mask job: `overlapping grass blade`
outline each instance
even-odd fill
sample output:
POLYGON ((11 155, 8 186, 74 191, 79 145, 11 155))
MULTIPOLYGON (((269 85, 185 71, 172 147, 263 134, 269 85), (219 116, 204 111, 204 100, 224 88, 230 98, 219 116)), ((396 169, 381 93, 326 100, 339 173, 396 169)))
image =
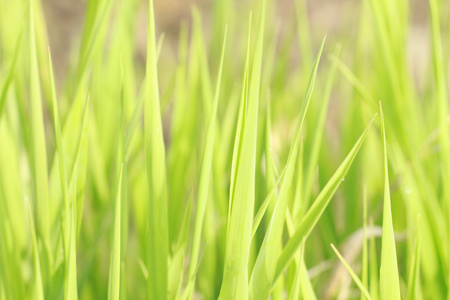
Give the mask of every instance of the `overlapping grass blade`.
POLYGON ((120 168, 120 172, 118 184, 118 188, 114 212, 114 222, 113 241, 113 245, 111 251, 110 270, 109 277, 108 300, 119 300, 120 292, 121 256, 121 202, 123 165, 123 163, 120 168))
POLYGON ((364 285, 357 275, 353 270, 351 267, 345 260, 332 243, 331 246, 334 251, 340 260, 344 265, 347 270, 358 287, 362 293, 366 298, 370 300, 372 299, 369 293, 364 285))
POLYGON ((26 199, 27 208, 29 223, 30 231, 31 245, 33 261, 34 273, 34 291, 33 298, 37 300, 44 300, 44 295, 42 278, 39 254, 37 241, 35 228, 29 201, 26 199))
MULTIPOLYGON (((225 31, 223 45, 218 74, 216 89, 214 97, 212 110, 210 114, 203 156, 199 185, 197 208, 194 229, 193 243, 192 245, 191 260, 188 274, 190 278, 194 274, 200 247, 201 235, 203 227, 204 216, 208 198, 208 192, 210 188, 210 182, 212 166, 214 143, 216 127, 215 125, 217 121, 217 113, 219 101, 220 88, 226 43, 227 28, 225 31)), ((192 299, 192 292, 191 293, 187 299, 192 299)), ((195 278, 194 280, 194 287, 191 291, 193 291, 195 287, 195 278)))
POLYGON ((168 261, 169 256, 168 233, 167 187, 165 149, 160 111, 157 65, 155 34, 155 23, 154 16, 153 1, 149 0, 149 13, 147 41, 146 87, 144 122, 145 132, 145 152, 149 197, 149 233, 147 245, 147 266, 149 273, 147 284, 148 295, 149 299, 167 299, 168 261))
MULTIPOLYGON (((231 179, 233 183, 230 189, 230 202, 231 209, 228 220, 224 274, 219 299, 248 299, 248 263, 250 250, 255 192, 256 137, 257 133, 259 99, 263 46, 265 7, 265 0, 262 7, 261 16, 256 43, 248 97, 248 107, 243 106, 243 110, 247 110, 246 114, 241 114, 242 119, 237 131, 242 143, 237 147, 237 155, 232 159, 235 164, 235 177, 231 179), (238 130, 242 130, 241 135, 238 130)), ((244 100, 246 96, 244 93, 244 100)))
POLYGON ((15 68, 16 68, 16 64, 19 56, 21 43, 22 41, 22 34, 21 32, 19 36, 17 39, 16 45, 14 53, 14 56, 8 70, 5 78, 2 85, 0 95, 0 118, 2 117, 2 113, 4 109, 6 101, 8 91, 12 81, 15 68))
POLYGON ((374 117, 355 144, 347 156, 336 171, 322 190, 311 207, 308 211, 294 234, 286 245, 279 257, 278 260, 274 278, 274 283, 286 269, 294 257, 297 250, 300 245, 303 238, 308 236, 314 227, 336 191, 345 176, 368 133, 368 131, 374 119, 374 117))
POLYGON ((388 170, 388 164, 387 151, 385 127, 383 111, 380 103, 381 130, 383 143, 384 169, 384 178, 385 176, 384 191, 383 218, 382 248, 381 253, 380 282, 380 299, 400 299, 400 287, 398 270, 397 265, 397 258, 394 233, 392 219, 390 189, 388 170))
POLYGON ((270 223, 253 270, 250 282, 251 288, 250 299, 263 299, 268 298, 272 284, 276 265, 273 262, 277 259, 284 223, 284 217, 286 210, 294 174, 303 125, 312 95, 317 71, 321 55, 325 41, 324 39, 315 60, 313 69, 312 69, 308 85, 302 104, 299 118, 296 130, 296 137, 289 154, 287 165, 286 173, 282 182, 276 205, 273 212, 270 223))

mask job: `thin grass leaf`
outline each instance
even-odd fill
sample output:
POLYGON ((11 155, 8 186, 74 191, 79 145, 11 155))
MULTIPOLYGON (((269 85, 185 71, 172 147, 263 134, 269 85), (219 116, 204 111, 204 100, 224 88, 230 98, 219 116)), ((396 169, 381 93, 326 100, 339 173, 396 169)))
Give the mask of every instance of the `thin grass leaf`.
POLYGON ((149 272, 149 276, 147 282, 148 299, 167 299, 168 277, 168 258, 169 258, 167 190, 165 147, 163 137, 163 131, 160 112, 155 36, 155 25, 153 4, 153 0, 149 0, 149 14, 147 38, 146 88, 144 121, 145 139, 145 151, 148 187, 150 199, 149 202, 149 233, 147 247, 147 267, 149 272))
POLYGON ((388 163, 386 145, 386 138, 384 118, 381 102, 380 103, 381 133, 382 133, 384 162, 384 177, 385 175, 384 192, 383 219, 383 226, 381 258, 380 277, 380 299, 400 299, 400 288, 395 242, 392 220, 391 205, 389 180, 388 171, 388 163))
POLYGON ((374 117, 355 144, 347 156, 333 175, 322 190, 311 207, 306 214, 296 231, 283 250, 278 259, 277 265, 274 278, 274 283, 280 277, 294 257, 300 245, 303 238, 308 236, 318 221, 342 181, 351 165, 368 133, 370 127, 374 120, 374 117))
POLYGON ((364 285, 358 277, 351 267, 345 260, 332 243, 331 246, 338 257, 349 273, 356 284, 360 290, 364 295, 367 299, 371 300, 372 299, 369 293, 364 285))
POLYGON ((121 256, 121 204, 122 182, 123 164, 121 164, 118 185, 118 190, 116 200, 115 208, 113 241, 113 245, 111 251, 110 270, 109 277, 108 300, 119 300, 120 292, 121 256))
MULTIPOLYGON (((363 235, 362 256, 362 268, 361 275, 362 279, 361 280, 364 287, 368 288, 368 255, 367 234, 367 189, 366 185, 364 185, 363 206, 363 235)), ((361 298, 361 300, 366 300, 364 293, 362 293, 361 298)))
POLYGON ((30 0, 29 14, 30 42, 30 48, 29 52, 30 58, 30 121, 32 146, 32 155, 34 188, 37 212, 38 233, 43 239, 44 243, 50 242, 50 224, 48 214, 50 207, 49 199, 48 182, 46 143, 44 126, 41 90, 39 76, 39 71, 37 57, 34 16, 34 0, 30 0))
POLYGON ((261 222, 261 221, 265 214, 269 206, 273 201, 273 200, 277 198, 275 194, 277 190, 278 187, 282 181, 284 177, 287 167, 285 167, 274 185, 262 204, 261 205, 258 211, 253 220, 252 234, 252 238, 253 238, 261 222))
MULTIPOLYGON (((76 241, 77 229, 76 225, 77 219, 76 213, 77 189, 77 177, 75 176, 71 185, 72 189, 70 195, 71 201, 69 215, 70 213, 70 222, 68 252, 66 275, 66 281, 64 297, 65 300, 78 300, 77 287, 77 278, 76 255, 76 241)), ((77 166, 75 166, 75 170, 77 170, 77 166)))
MULTIPOLYGON (((199 252, 204 219, 205 212, 208 198, 208 192, 210 188, 210 180, 211 176, 213 155, 216 126, 221 82, 224 57, 226 45, 227 27, 225 27, 224 37, 221 57, 219 66, 217 83, 214 97, 212 110, 210 114, 204 150, 200 176, 197 209, 194 227, 194 232, 191 256, 191 260, 188 273, 188 277, 192 277, 195 271, 195 267, 197 264, 197 259, 199 252)), ((195 278, 194 280, 193 287, 189 296, 188 299, 192 299, 192 293, 195 288, 195 278)))
POLYGON ((16 64, 19 56, 22 39, 22 30, 17 40, 14 52, 14 56, 8 70, 6 74, 7 74, 3 82, 0 94, 0 120, 5 106, 8 91, 12 81, 15 68, 16 68, 16 64))
MULTIPOLYGON (((407 299, 412 300, 422 298, 419 293, 420 277, 420 246, 421 248, 420 240, 420 236, 419 231, 414 244, 414 250, 412 258, 409 276, 408 283, 408 288, 407 299)), ((417 219, 420 220, 419 216, 417 219)), ((416 223, 419 224, 419 222, 416 223)))
POLYGON ((325 40, 324 38, 315 60, 313 69, 312 69, 309 81, 302 104, 299 118, 296 130, 296 137, 289 154, 287 165, 286 174, 281 185, 276 205, 273 212, 269 226, 255 264, 250 281, 251 288, 250 299, 264 299, 268 298, 272 284, 276 266, 273 262, 277 259, 284 223, 284 217, 285 215, 294 174, 303 125, 313 91, 318 67, 325 40))
POLYGON ((37 300, 44 300, 44 295, 42 278, 38 247, 37 243, 36 234, 35 228, 29 201, 27 197, 25 201, 27 208, 30 230, 31 244, 33 260, 34 274, 34 293, 33 298, 37 300))
POLYGON ((226 244, 226 250, 224 268, 224 274, 219 299, 248 299, 248 264, 250 248, 255 194, 256 139, 257 135, 259 98, 263 47, 265 8, 265 1, 263 1, 261 13, 261 17, 256 42, 251 79, 249 87, 248 104, 247 112, 243 119, 242 130, 242 143, 238 148, 238 153, 236 161, 236 171, 233 185, 231 190, 231 209, 229 217, 226 244))
MULTIPOLYGON (((373 299, 375 300, 379 299, 379 292, 378 275, 379 277, 378 270, 377 255, 376 248, 375 235, 371 233, 370 240, 370 260, 369 264, 370 274, 370 293, 373 299)), ((370 232, 374 233, 374 227, 373 220, 371 220, 370 223, 370 232)))

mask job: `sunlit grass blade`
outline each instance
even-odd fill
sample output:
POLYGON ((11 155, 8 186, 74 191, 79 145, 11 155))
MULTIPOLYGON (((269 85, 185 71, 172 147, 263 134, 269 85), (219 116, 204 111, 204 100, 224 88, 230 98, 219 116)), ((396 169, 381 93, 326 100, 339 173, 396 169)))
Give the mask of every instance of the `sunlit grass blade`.
POLYGON ((268 298, 272 284, 276 266, 273 262, 277 260, 284 224, 284 218, 294 175, 296 163, 301 137, 303 125, 309 105, 313 90, 319 63, 325 40, 324 38, 315 60, 313 69, 312 70, 302 104, 297 126, 295 139, 289 154, 287 165, 286 173, 282 182, 276 205, 273 212, 270 223, 253 270, 250 282, 251 288, 250 299, 264 299, 268 298))
POLYGON ((284 177, 287 167, 285 167, 274 185, 264 201, 261 205, 258 211, 253 220, 252 233, 252 238, 253 238, 260 224, 262 219, 266 213, 267 209, 277 197, 276 196, 276 192, 278 187, 282 181, 284 177))
POLYGON ((385 179, 384 188, 383 223, 382 247, 381 254, 380 281, 380 299, 400 299, 400 287, 398 270, 397 265, 397 258, 394 233, 392 219, 389 178, 388 173, 388 164, 385 127, 383 112, 380 101, 380 107, 381 129, 383 144, 384 168, 384 175, 385 179))
POLYGON ((34 17, 34 10, 33 6, 34 0, 31 0, 29 9, 30 47, 29 51, 30 59, 30 113, 32 149, 32 165, 34 184, 35 197, 37 212, 38 236, 42 237, 44 243, 50 242, 50 225, 48 216, 48 212, 50 207, 49 198, 48 184, 47 161, 46 144, 43 115, 42 101, 37 56, 34 17))
POLYGON ((115 206, 114 221, 113 241, 113 245, 111 251, 110 269, 109 278, 108 300, 119 300, 120 292, 120 276, 121 272, 120 268, 121 262, 121 195, 123 163, 120 168, 120 172, 118 184, 118 188, 115 206))
POLYGON ((149 14, 147 38, 147 50, 145 98, 144 122, 145 138, 145 150, 146 166, 149 195, 149 234, 147 244, 147 266, 149 273, 147 284, 147 290, 149 299, 167 299, 168 263, 169 254, 168 235, 168 213, 166 168, 165 147, 163 137, 163 131, 160 110, 157 67, 157 63, 155 39, 155 23, 154 16, 153 1, 149 0, 149 14))
MULTIPOLYGON (((361 280, 364 287, 368 288, 368 252, 367 231, 367 189, 366 185, 364 185, 363 204, 363 235, 362 256, 362 263, 361 280)), ((364 292, 363 294, 362 292, 361 299, 361 300, 365 300, 364 292)))
POLYGON ((368 133, 368 131, 374 119, 374 117, 355 144, 347 156, 319 194, 315 201, 304 217, 296 231, 284 248, 278 259, 277 265, 274 278, 274 283, 280 277, 294 257, 297 250, 300 245, 303 238, 308 236, 318 221, 345 176, 368 133))
POLYGON ((351 267, 345 260, 332 243, 331 246, 338 257, 343 264, 360 290, 364 295, 367 299, 371 300, 372 299, 369 293, 366 288, 357 275, 353 270, 351 267))
POLYGON ((34 299, 39 300, 44 300, 44 295, 42 278, 38 247, 37 243, 36 234, 35 228, 29 201, 27 197, 26 202, 29 222, 31 242, 34 272, 34 299))
MULTIPOLYGON (((75 176, 71 185, 70 200, 71 200, 69 212, 69 222, 70 226, 69 231, 68 255, 67 260, 66 279, 64 297, 65 300, 74 300, 78 299, 77 288, 77 280, 76 251, 76 241, 77 229, 76 225, 77 219, 76 213, 77 189, 77 180, 76 176, 75 176)), ((75 166, 75 170, 77 170, 77 166, 75 166)))
POLYGON ((257 137, 258 114, 262 59, 265 17, 265 0, 262 5, 261 17, 258 32, 249 88, 248 103, 247 112, 243 118, 242 131, 242 143, 238 148, 238 153, 236 161, 236 171, 233 185, 231 190, 231 209, 229 217, 227 230, 226 249, 223 279, 219 299, 248 299, 248 264, 250 248, 255 194, 256 137, 257 137))
MULTIPOLYGON (((420 290, 420 249, 421 245, 419 231, 418 233, 415 242, 413 255, 412 258, 409 276, 408 281, 408 299, 411 300, 422 298, 419 292, 420 290)), ((421 218, 416 218, 419 220, 421 218)))
POLYGON ((12 81, 15 68, 16 68, 16 64, 19 56, 22 39, 22 32, 17 39, 16 46, 14 52, 14 56, 4 79, 0 92, 0 118, 1 120, 3 110, 4 110, 5 105, 8 91, 12 81))
MULTIPOLYGON (((225 29, 224 39, 217 80, 216 91, 215 91, 212 110, 210 114, 204 150, 200 176, 198 196, 193 240, 191 255, 191 260, 188 273, 189 278, 194 274, 200 247, 201 237, 205 212, 208 198, 208 192, 210 188, 210 180, 211 176, 214 145, 217 117, 217 113, 219 101, 220 89, 224 57, 226 44, 227 28, 225 29)), ((192 299, 192 293, 195 287, 195 278, 194 280, 194 288, 192 288, 191 293, 187 299, 192 299)))
POLYGON ((370 231, 371 233, 369 243, 370 241, 370 259, 369 264, 370 276, 370 293, 373 299, 375 300, 379 299, 379 290, 378 275, 379 277, 378 271, 378 267, 376 246, 374 231, 374 227, 373 220, 371 220, 370 223, 370 231))

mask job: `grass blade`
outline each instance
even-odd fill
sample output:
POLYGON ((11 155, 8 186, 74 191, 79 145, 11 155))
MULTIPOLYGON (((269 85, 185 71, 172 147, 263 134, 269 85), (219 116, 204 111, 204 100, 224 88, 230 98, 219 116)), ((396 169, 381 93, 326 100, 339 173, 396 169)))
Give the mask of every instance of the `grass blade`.
POLYGON ((160 111, 159 92, 158 88, 157 65, 155 34, 155 25, 153 4, 153 0, 149 0, 149 14, 147 38, 146 88, 144 120, 145 140, 145 151, 148 186, 150 199, 149 206, 149 235, 147 247, 147 266, 149 273, 147 284, 149 299, 167 299, 168 261, 169 254, 168 235, 168 221, 166 167, 165 149, 160 111))
POLYGON ((360 290, 364 295, 367 299, 371 300, 372 299, 369 293, 362 282, 361 281, 356 274, 338 251, 332 243, 331 246, 336 254, 340 260, 342 262, 354 281, 357 285, 360 290))
POLYGON ((318 67, 325 40, 324 37, 319 51, 316 57, 302 104, 299 118, 296 130, 296 137, 289 154, 286 170, 286 174, 281 185, 276 205, 265 237, 252 273, 250 282, 251 288, 250 299, 264 299, 268 298, 272 284, 276 266, 273 262, 277 259, 284 223, 284 217, 285 215, 294 174, 303 125, 312 95, 318 67))
POLYGON ((374 117, 355 144, 347 156, 322 190, 311 207, 306 214, 296 231, 283 250, 278 260, 274 279, 274 283, 286 269, 294 257, 300 245, 303 238, 308 236, 318 221, 339 186, 351 165, 368 133, 368 131, 374 119, 374 117))
POLYGON ((36 234, 35 228, 29 201, 26 199, 27 208, 29 220, 30 232, 33 259, 34 271, 34 299, 39 300, 43 300, 44 298, 43 286, 42 279, 40 263, 38 247, 37 243, 36 234))
MULTIPOLYGON (((193 245, 192 244, 191 260, 188 273, 190 278, 194 274, 200 247, 201 237, 205 212, 208 198, 208 192, 210 188, 210 182, 212 166, 213 155, 215 134, 217 118, 217 114, 223 65, 226 44, 227 28, 225 28, 225 32, 218 74, 216 89, 211 114, 210 112, 209 122, 206 139, 200 176, 198 201, 197 202, 197 210, 194 228, 193 245)), ((192 299, 192 293, 195 288, 195 278, 194 280, 193 287, 189 296, 188 299, 192 299)))
POLYGON ((115 207, 114 226, 113 241, 113 245, 111 251, 110 271, 109 278, 108 300, 119 300, 120 292, 120 277, 121 271, 120 267, 121 263, 121 195, 123 164, 121 164, 120 171, 116 201, 115 207))
POLYGON ((236 165, 234 183, 231 188, 231 209, 229 217, 227 234, 224 273, 219 299, 248 299, 248 264, 250 248, 255 194, 256 139, 257 135, 259 98, 263 45, 265 6, 265 0, 262 7, 261 16, 256 43, 251 80, 249 88, 248 109, 244 105, 244 110, 247 109, 247 113, 243 115, 242 134, 242 143, 238 149, 238 154, 235 161, 236 165))
POLYGON ((397 266, 397 262, 395 242, 392 220, 391 205, 388 169, 388 165, 386 145, 386 139, 385 126, 383 112, 380 101, 381 130, 383 142, 384 168, 384 174, 385 178, 384 189, 383 223, 382 245, 381 256, 380 279, 380 299, 400 299, 400 286, 397 266))

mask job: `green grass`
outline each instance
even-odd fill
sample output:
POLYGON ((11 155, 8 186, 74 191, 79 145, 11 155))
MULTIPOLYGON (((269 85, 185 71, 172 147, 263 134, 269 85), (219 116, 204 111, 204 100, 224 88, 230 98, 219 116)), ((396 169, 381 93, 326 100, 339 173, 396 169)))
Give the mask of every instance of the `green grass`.
POLYGON ((449 4, 442 0, 424 2, 428 22, 422 25, 415 19, 419 1, 401 0, 344 1, 339 12, 331 12, 340 23, 333 29, 318 23, 310 12, 317 8, 313 1, 299 0, 282 4, 273 0, 213 1, 205 7, 192 7, 190 17, 179 21, 179 36, 161 32, 160 0, 87 0, 83 28, 71 45, 67 73, 59 73, 57 52, 49 43, 46 17, 40 0, 0 0, 0 299, 156 299, 160 300, 233 299, 450 299, 450 201, 449 58, 449 4), (421 56, 422 71, 408 56, 416 45, 430 49, 421 56), (146 51, 141 51, 137 26, 141 17, 146 18, 146 51), (419 25, 427 33, 426 46, 410 38, 419 25))

